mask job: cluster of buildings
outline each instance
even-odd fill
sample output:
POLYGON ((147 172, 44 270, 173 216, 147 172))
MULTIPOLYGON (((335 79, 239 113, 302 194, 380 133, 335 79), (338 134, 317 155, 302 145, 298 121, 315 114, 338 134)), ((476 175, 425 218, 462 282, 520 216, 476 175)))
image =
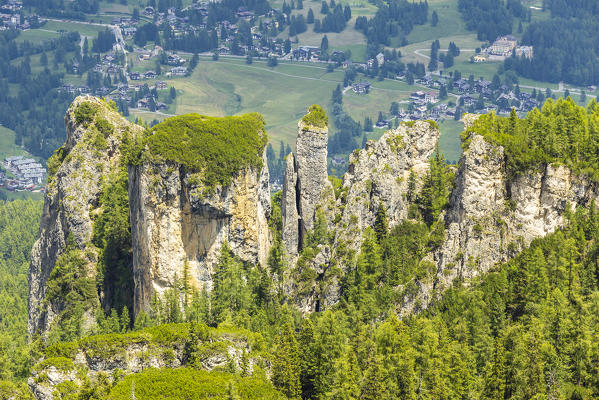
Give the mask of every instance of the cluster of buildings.
MULTIPOLYGON (((123 68, 120 64, 119 60, 115 53, 111 51, 103 56, 101 62, 97 63, 93 68, 94 72, 102 73, 104 75, 117 75, 121 72, 123 68)), ((74 71, 73 69, 74 74, 79 72, 74 69, 78 67, 75 62, 73 65, 74 71)))
POLYGON ((497 38, 489 47, 482 49, 481 53, 477 54, 473 57, 473 62, 484 62, 490 59, 499 60, 510 57, 514 52, 517 57, 522 57, 530 59, 534 56, 533 46, 522 46, 518 45, 518 39, 512 35, 506 35, 497 38))
POLYGON ((10 178, 8 173, 0 173, 0 185, 11 191, 22 190, 33 190, 42 185, 47 173, 46 168, 42 166, 42 164, 31 158, 26 158, 23 156, 12 156, 5 159, 3 163, 4 169, 12 174, 10 178))
POLYGON ((0 6, 0 31, 11 29, 24 30, 39 27, 43 20, 37 15, 20 15, 21 10, 23 7, 22 2, 13 0, 9 0, 6 4, 0 6))

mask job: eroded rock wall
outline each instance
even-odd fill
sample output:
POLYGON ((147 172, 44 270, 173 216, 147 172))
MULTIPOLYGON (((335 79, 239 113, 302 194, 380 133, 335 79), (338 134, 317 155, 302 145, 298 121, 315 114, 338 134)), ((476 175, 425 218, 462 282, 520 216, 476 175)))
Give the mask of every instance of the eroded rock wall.
MULTIPOLYGON (((91 96, 77 97, 67 111, 65 119, 67 140, 65 144, 53 158, 55 163, 60 164, 49 180, 46 191, 38 238, 33 247, 29 273, 28 333, 43 332, 47 330, 57 315, 61 313, 63 306, 60 301, 46 302, 47 282, 59 256, 64 252, 68 236, 71 234, 77 248, 84 253, 87 264, 86 271, 91 276, 95 276, 98 259, 98 251, 91 243, 94 215, 98 210, 98 203, 102 188, 103 179, 118 169, 121 159, 121 150, 122 138, 126 131, 131 137, 142 131, 141 127, 130 123, 103 101, 91 96), (106 120, 115 130, 102 140, 97 129, 92 128, 92 122, 77 117, 77 109, 84 104, 89 105, 94 111, 93 118, 106 120)), ((91 317, 93 313, 87 312, 86 316, 91 317)))
POLYGON ((204 190, 197 175, 186 171, 181 165, 170 162, 162 164, 145 164, 129 167, 129 194, 131 215, 134 279, 135 283, 134 308, 136 314, 142 310, 148 310, 154 294, 162 297, 168 289, 175 288, 185 275, 193 288, 211 290, 213 266, 217 261, 222 246, 227 243, 235 255, 245 262, 265 264, 271 240, 268 225, 268 218, 270 214, 270 197, 266 159, 260 172, 252 168, 241 170, 235 177, 231 185, 224 187, 219 186, 209 193, 204 190))

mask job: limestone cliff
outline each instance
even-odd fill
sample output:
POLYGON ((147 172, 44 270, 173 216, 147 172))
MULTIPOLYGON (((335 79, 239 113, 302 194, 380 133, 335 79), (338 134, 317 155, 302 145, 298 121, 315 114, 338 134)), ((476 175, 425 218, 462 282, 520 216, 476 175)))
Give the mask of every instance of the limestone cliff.
POLYGON ((217 187, 211 194, 205 194, 196 173, 186 170, 182 165, 172 162, 134 166, 129 169, 129 193, 131 209, 134 278, 135 282, 134 308, 136 313, 143 309, 148 310, 154 293, 162 297, 167 290, 178 286, 177 280, 187 276, 189 285, 199 290, 212 288, 212 267, 217 260, 221 248, 226 241, 233 252, 243 261, 259 264, 265 263, 271 239, 267 221, 270 211, 270 196, 267 164, 265 158, 260 172, 254 168, 243 169, 237 173, 230 185, 217 187))
POLYGON ((387 210, 390 226, 395 225, 408 217, 409 201, 408 197, 410 190, 417 192, 421 177, 428 171, 428 160, 433 153, 441 132, 433 121, 417 121, 410 125, 402 124, 396 129, 387 131, 378 141, 368 140, 364 149, 355 152, 350 156, 348 172, 344 176, 341 190, 343 194, 338 200, 337 207, 341 216, 337 231, 338 235, 337 241, 346 240, 352 248, 358 250, 363 230, 369 226, 373 226, 378 205, 382 202, 387 210), (412 176, 415 187, 410 189, 410 176, 412 176))
POLYGON ((599 185, 575 174, 563 165, 542 165, 512 178, 506 175, 507 166, 503 148, 490 143, 478 134, 473 134, 460 162, 460 166, 456 175, 455 186, 445 218, 447 237, 442 247, 435 255, 439 271, 438 277, 441 287, 447 287, 456 276, 467 280, 487 271, 496 263, 506 261, 534 239, 553 232, 564 223, 564 213, 568 204, 574 208, 578 206, 589 206, 592 200, 599 201, 599 185))
POLYGON ((318 205, 325 201, 325 197, 332 195, 332 187, 328 179, 327 162, 328 129, 326 122, 319 124, 316 119, 312 119, 313 114, 324 113, 322 109, 312 109, 298 124, 298 135, 296 141, 296 154, 290 154, 287 159, 283 193, 282 211, 283 215, 283 238, 288 253, 294 257, 302 248, 307 232, 313 229, 318 205))
MULTIPOLYGON (((68 238, 72 237, 76 249, 82 253, 86 265, 83 275, 95 277, 98 258, 98 249, 91 243, 94 216, 98 214, 98 202, 102 191, 104 179, 109 176, 119 167, 121 160, 121 147, 124 135, 134 136, 143 129, 139 126, 133 125, 120 116, 116 110, 102 100, 89 96, 83 96, 76 99, 66 112, 65 121, 67 138, 65 143, 48 162, 50 174, 39 231, 39 237, 33 247, 29 275, 29 308, 28 331, 30 335, 38 331, 46 331, 55 319, 64 309, 63 298, 46 299, 47 283, 58 259, 65 250, 68 238)), ((99 300, 97 296, 86 305, 87 316, 97 305, 99 300)), ((85 318, 89 323, 92 318, 85 318)))

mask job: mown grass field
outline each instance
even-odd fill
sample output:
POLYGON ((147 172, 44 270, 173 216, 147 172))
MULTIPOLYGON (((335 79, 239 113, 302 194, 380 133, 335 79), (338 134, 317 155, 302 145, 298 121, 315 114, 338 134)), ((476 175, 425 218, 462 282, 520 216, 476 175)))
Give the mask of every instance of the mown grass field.
MULTIPOLYGON (((178 95, 174 109, 176 114, 183 114, 193 112, 212 116, 237 115, 249 112, 258 112, 264 115, 270 140, 277 145, 280 140, 294 147, 297 130, 297 122, 305 113, 308 106, 317 102, 328 110, 333 89, 344 79, 342 71, 327 73, 323 66, 311 64, 281 63, 275 68, 268 67, 264 60, 255 60, 252 65, 247 65, 243 59, 228 58, 222 57, 216 62, 207 57, 201 57, 201 61, 191 77, 166 80, 177 89, 178 95)), ((369 94, 357 95, 350 90, 346 91, 343 100, 344 109, 357 121, 362 122, 367 115, 376 121, 379 110, 388 113, 391 102, 396 101, 400 103, 400 107, 406 107, 405 101, 416 87, 397 81, 372 81, 373 87, 369 94)), ((443 150, 449 160, 456 161, 459 156, 459 137, 454 126, 450 124, 446 134, 454 136, 453 140, 444 140, 443 150)), ((159 113, 131 111, 131 119, 138 117, 148 122, 154 119, 163 120, 167 115, 159 113)), ((379 137, 382 131, 367 136, 373 138, 379 137)))
POLYGON ((48 20, 42 29, 58 32, 79 32, 80 35, 85 36, 90 36, 95 37, 99 31, 104 31, 106 28, 102 26, 94 25, 90 23, 78 22, 68 22, 48 20))

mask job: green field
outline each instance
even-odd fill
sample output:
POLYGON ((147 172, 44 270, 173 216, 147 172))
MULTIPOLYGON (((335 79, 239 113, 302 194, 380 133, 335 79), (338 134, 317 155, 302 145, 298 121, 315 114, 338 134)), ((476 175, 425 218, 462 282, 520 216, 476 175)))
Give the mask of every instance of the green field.
POLYGON ((24 156, 31 156, 28 152, 21 147, 15 144, 15 132, 5 127, 0 125, 0 162, 4 160, 6 157, 13 156, 23 155, 24 156))
MULTIPOLYGON (((201 57, 201 61, 191 77, 168 80, 169 85, 176 87, 179 93, 173 113, 180 114, 195 112, 216 116, 242 114, 248 112, 260 112, 265 116, 268 132, 274 142, 282 141, 294 145, 297 129, 297 122, 305 113, 308 106, 316 102, 328 108, 333 89, 343 81, 343 71, 340 69, 328 74, 325 67, 319 64, 280 63, 276 68, 269 68, 263 60, 254 60, 253 65, 247 65, 243 59, 222 57, 216 63, 208 57, 201 57)), ((375 119, 380 111, 387 112, 392 101, 403 102, 415 88, 398 81, 386 80, 381 82, 372 82, 373 86, 371 92, 366 95, 357 95, 348 89, 344 97, 344 109, 357 121, 362 122, 367 115, 375 119)), ((160 113, 136 112, 133 117, 138 116, 147 121, 164 118, 160 113)))
POLYGON ((104 31, 106 28, 102 26, 94 25, 90 23, 78 22, 67 22, 50 20, 41 28, 49 31, 62 32, 68 31, 73 32, 78 32, 84 36, 91 36, 95 37, 99 31, 104 31))
POLYGON ((60 34, 57 32, 43 27, 39 29, 32 29, 20 32, 19 36, 14 40, 18 43, 21 43, 25 41, 34 42, 38 43, 53 39, 60 37, 60 34))
POLYGON ((447 120, 438 122, 441 130, 441 136, 439 140, 439 146, 447 161, 453 163, 457 163, 461 155, 461 146, 460 133, 464 130, 463 123, 459 121, 447 120))

